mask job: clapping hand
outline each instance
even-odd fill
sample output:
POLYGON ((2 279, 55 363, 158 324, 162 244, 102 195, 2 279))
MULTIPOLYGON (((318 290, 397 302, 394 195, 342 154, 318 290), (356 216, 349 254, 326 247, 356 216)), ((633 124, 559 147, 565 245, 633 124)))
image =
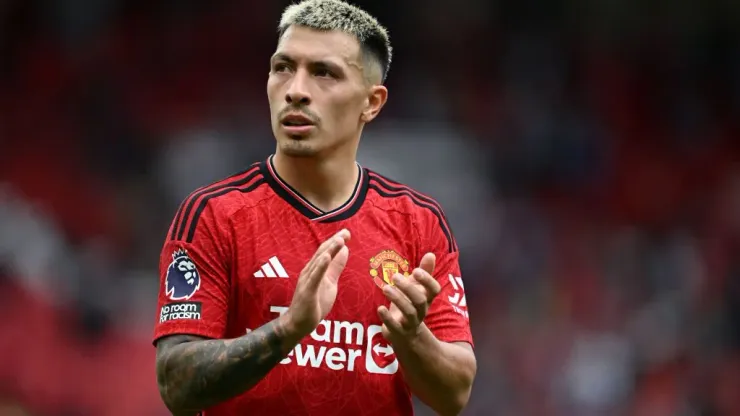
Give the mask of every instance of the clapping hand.
POLYGON ((292 301, 287 313, 292 326, 300 333, 306 335, 315 329, 323 318, 324 319, 333 307, 338 292, 338 280, 347 263, 349 254, 347 243, 350 239, 350 232, 344 229, 327 240, 320 246, 299 275, 292 301))
POLYGON ((420 333, 424 319, 433 300, 440 293, 441 287, 438 281, 433 277, 436 259, 433 253, 427 253, 422 259, 419 265, 408 278, 398 273, 392 276, 393 285, 385 285, 382 290, 391 303, 389 308, 381 305, 378 309, 378 314, 383 323, 382 328, 383 336, 392 343, 400 341, 411 341, 420 333))

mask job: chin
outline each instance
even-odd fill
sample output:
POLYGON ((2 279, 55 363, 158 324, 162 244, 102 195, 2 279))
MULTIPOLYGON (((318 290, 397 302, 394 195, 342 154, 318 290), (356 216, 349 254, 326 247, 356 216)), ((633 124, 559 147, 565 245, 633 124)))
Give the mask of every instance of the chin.
POLYGON ((310 141, 307 137, 293 138, 286 137, 279 141, 278 146, 281 153, 287 156, 296 157, 311 157, 316 156, 319 152, 318 147, 310 141))

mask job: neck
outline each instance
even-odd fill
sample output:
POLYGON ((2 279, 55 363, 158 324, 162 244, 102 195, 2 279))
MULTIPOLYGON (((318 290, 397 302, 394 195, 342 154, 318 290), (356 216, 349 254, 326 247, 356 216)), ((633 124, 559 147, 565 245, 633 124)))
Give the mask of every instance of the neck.
POLYGON ((292 157, 277 151, 273 159, 273 166, 282 179, 297 191, 306 199, 318 208, 327 212, 336 209, 350 199, 354 190, 359 174, 358 168, 354 158, 329 158, 325 159, 310 157, 292 157))

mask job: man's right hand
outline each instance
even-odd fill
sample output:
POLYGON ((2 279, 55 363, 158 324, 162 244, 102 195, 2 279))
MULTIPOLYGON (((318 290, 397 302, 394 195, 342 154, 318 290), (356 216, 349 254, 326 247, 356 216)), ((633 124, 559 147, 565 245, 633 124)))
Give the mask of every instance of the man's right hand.
POLYGON ((337 295, 338 280, 347 263, 349 250, 346 244, 350 238, 350 231, 343 229, 322 244, 300 273, 291 304, 285 315, 289 328, 301 336, 307 335, 317 327, 321 320, 325 318, 333 306, 337 295))

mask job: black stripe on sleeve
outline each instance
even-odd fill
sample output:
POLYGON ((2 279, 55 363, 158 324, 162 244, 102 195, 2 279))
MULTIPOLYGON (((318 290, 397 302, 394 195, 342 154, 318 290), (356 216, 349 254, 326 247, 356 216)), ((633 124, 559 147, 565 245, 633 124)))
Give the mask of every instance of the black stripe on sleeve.
POLYGON ((406 185, 400 183, 373 171, 370 171, 371 178, 386 189, 392 191, 396 191, 407 190, 416 196, 419 200, 435 206, 445 219, 444 212, 441 205, 435 200, 425 195, 406 185))
POLYGON ((188 223, 190 220, 192 211, 197 201, 204 195, 221 190, 228 187, 236 187, 245 185, 261 174, 257 167, 252 167, 243 173, 232 177, 237 177, 249 173, 246 177, 227 182, 222 181, 214 185, 204 188, 199 191, 195 192, 186 200, 187 204, 183 203, 184 210, 182 216, 177 219, 182 221, 173 228, 173 234, 171 238, 172 239, 182 240, 184 236, 188 223), (177 228, 177 234, 175 235, 175 228, 177 228))
MULTIPOLYGON (((196 190, 186 197, 180 205, 175 217, 175 221, 171 229, 170 240, 174 240, 177 236, 178 230, 181 220, 183 220, 182 214, 186 206, 192 201, 190 200, 199 198, 202 194, 214 189, 218 189, 221 184, 232 179, 243 176, 253 170, 259 164, 252 164, 249 168, 230 176, 224 180, 223 180, 207 185, 196 190)), ((187 222, 187 218, 183 219, 187 222)))
POLYGON ((369 171, 371 178, 386 189, 392 191, 396 191, 396 192, 404 190, 411 192, 417 199, 432 205, 439 211, 435 213, 440 220, 440 225, 444 224, 441 228, 446 228, 452 238, 453 251, 458 251, 457 243, 454 237, 454 234, 448 220, 442 207, 437 201, 415 190, 410 187, 388 178, 373 171, 369 171), (389 181, 394 183, 397 185, 392 185, 389 181))
POLYGON ((372 177, 369 186, 369 188, 374 190, 383 197, 388 198, 394 198, 403 196, 407 196, 415 204, 421 207, 428 209, 437 217, 440 227, 448 242, 448 251, 451 253, 457 251, 456 243, 451 231, 440 210, 434 205, 429 204, 419 199, 417 195, 407 188, 397 188, 398 190, 383 189, 386 188, 376 183, 376 177, 372 177))
POLYGON ((216 198, 229 193, 237 191, 241 193, 248 193, 253 191, 266 182, 265 178, 261 177, 248 186, 234 187, 234 186, 223 188, 207 195, 201 200, 193 216, 188 233, 186 241, 188 243, 192 243, 196 232, 198 221, 202 213, 211 199, 216 198))

